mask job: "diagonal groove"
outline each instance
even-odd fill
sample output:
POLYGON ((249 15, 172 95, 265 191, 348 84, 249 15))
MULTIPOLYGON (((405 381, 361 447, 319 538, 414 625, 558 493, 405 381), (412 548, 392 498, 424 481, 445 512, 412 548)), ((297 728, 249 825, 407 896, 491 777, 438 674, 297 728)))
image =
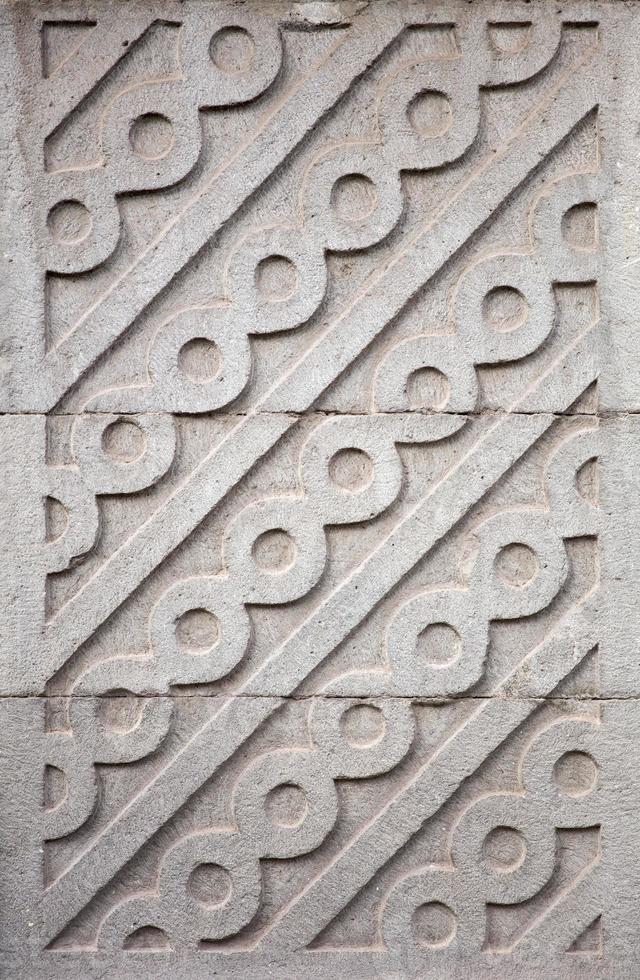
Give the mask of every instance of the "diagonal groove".
POLYGON ((221 167, 215 170, 186 206, 148 245, 133 262, 94 302, 79 319, 72 332, 44 359, 51 373, 51 408, 57 403, 99 356, 108 349, 167 284, 236 212, 344 95, 355 82, 397 37, 402 28, 400 18, 387 14, 379 17, 372 11, 361 14, 348 31, 337 33, 336 41, 322 59, 288 90, 254 132, 221 167), (237 176, 240 172, 249 176, 241 181, 237 176))
POLYGON ((88 639, 96 629, 202 521, 217 502, 221 500, 274 445, 293 424, 291 417, 270 415, 257 418, 251 428, 251 439, 245 439, 238 445, 237 432, 246 429, 246 419, 234 428, 194 469, 185 481, 169 497, 104 563, 98 570, 61 609, 44 630, 45 648, 42 656, 46 658, 50 677, 67 659, 71 652, 88 639))
MULTIPOLYGON (((451 208, 439 216, 435 227, 431 221, 408 244, 403 246, 378 275, 375 299, 368 290, 353 297, 319 342, 273 388, 254 409, 254 413, 276 410, 289 403, 296 392, 302 400, 291 411, 309 409, 324 387, 337 378, 351 360, 356 358, 401 310, 418 288, 426 284, 477 229, 482 226, 503 200, 514 192, 593 108, 596 100, 588 85, 572 70, 567 88, 557 93, 568 76, 563 76, 544 101, 539 103, 508 144, 518 151, 510 166, 504 153, 490 154, 463 185, 451 208), (537 127, 541 113, 545 114, 544 128, 537 127), (334 341, 337 331, 341 341, 334 341)), ((116 561, 108 562, 55 619, 53 626, 64 648, 55 653, 56 665, 62 664, 79 644, 85 641, 128 596, 119 585, 121 571, 126 567, 129 590, 135 588, 153 569, 152 555, 159 564, 181 541, 177 532, 160 555, 154 548, 140 566, 129 561, 129 546, 116 561)), ((215 477, 221 464, 215 451, 207 458, 205 470, 198 475, 202 518, 221 500, 215 477)), ((255 418, 250 415, 229 436, 228 452, 248 456, 254 437, 255 418)), ((137 549, 165 526, 165 509, 162 505, 145 524, 145 537, 134 536, 131 547, 137 549)), ((187 479, 171 502, 177 514, 189 513, 194 493, 187 479)), ((181 520, 176 523, 176 528, 184 526, 184 538, 199 522, 181 520)), ((290 419, 282 433, 295 422, 290 419)), ((260 444, 259 453, 267 452, 260 444)))
MULTIPOLYGON (((535 708, 531 704, 519 705, 490 697, 482 702, 461 729, 449 738, 435 759, 428 762, 418 774, 337 856, 280 914, 265 933, 271 933, 273 943, 303 945, 309 943, 354 896, 366 882, 448 798, 458 786, 535 708), (476 755, 478 760, 469 771, 466 766, 476 755), (376 868, 371 868, 371 854, 375 854, 376 868), (317 920, 317 909, 322 910, 323 922, 317 920)), ((588 604, 588 597, 577 608, 569 612, 551 632, 501 683, 493 696, 505 690, 519 676, 525 678, 533 663, 546 657, 548 661, 543 695, 548 695, 576 664, 571 657, 550 657, 549 652, 561 633, 565 643, 571 642, 590 621, 583 608, 588 604)), ((592 326, 573 345, 572 351, 559 358, 537 381, 535 387, 540 388, 554 375, 561 377, 563 365, 573 352, 578 362, 586 357, 581 380, 577 383, 586 387, 594 366, 588 356, 592 326)), ((520 401, 526 403, 534 390, 532 386, 523 392, 520 401)), ((569 405, 577 392, 574 387, 564 393, 569 405)), ((581 652, 583 658, 589 651, 592 644, 586 641, 581 652)), ((501 430, 505 423, 500 419, 490 431, 501 430)), ((471 451, 477 454, 478 444, 471 451)), ((487 453, 493 448, 485 446, 487 453)))
MULTIPOLYGON (((386 537, 368 559, 331 593, 312 615, 241 688, 238 694, 247 695, 256 690, 282 695, 294 692, 303 678, 319 663, 363 620, 382 597, 430 550, 554 422, 554 416, 504 416, 497 419, 461 460, 386 537), (505 426, 511 427, 510 437, 505 439, 505 426)), ((189 739, 163 770, 131 800, 75 860, 52 887, 46 905, 48 939, 53 938, 139 849, 219 767, 282 703, 261 697, 253 715, 244 717, 241 724, 230 724, 229 712, 234 710, 233 697, 189 739)), ((586 335, 581 348, 583 369, 564 388, 567 405, 571 404, 593 377, 586 335)), ((561 377, 568 355, 557 360, 555 375, 561 377)))
POLYGON ((147 35, 149 30, 159 21, 149 15, 148 11, 131 8, 125 20, 117 9, 112 12, 101 13, 91 35, 86 38, 71 60, 65 61, 62 67, 42 83, 40 97, 47 122, 47 140, 51 137, 65 120, 91 97, 96 87, 103 83, 124 61, 130 59, 132 53, 147 35), (76 88, 78 78, 83 80, 82 90, 78 92, 76 88), (70 76, 75 84, 71 84, 70 76))
POLYGON ((568 656, 553 656, 554 648, 563 651, 578 645, 581 660, 592 646, 589 634, 591 623, 589 596, 576 608, 571 609, 543 640, 505 679, 491 697, 482 701, 460 727, 454 730, 440 749, 370 822, 365 824, 336 856, 274 920, 262 935, 269 935, 268 945, 298 948, 311 942, 373 876, 420 828, 478 768, 539 706, 535 701, 516 701, 499 697, 502 690, 519 677, 524 680, 535 661, 544 661, 546 668, 543 696, 548 695, 576 665, 575 659, 568 656))
POLYGON ((581 871, 560 894, 556 895, 551 902, 516 938, 509 952, 527 955, 534 947, 543 948, 562 953, 568 951, 569 944, 602 912, 603 886, 601 867, 602 855, 600 851, 581 871))
MULTIPOLYGON (((579 65, 562 75, 543 100, 539 102, 496 152, 489 152, 460 185, 451 199, 425 223, 369 278, 361 291, 353 297, 340 314, 283 378, 265 396, 260 405, 262 411, 305 411, 322 393, 380 333, 381 327, 393 320, 416 292, 434 276, 492 216, 510 195, 542 164, 544 160, 593 109, 597 101, 592 86, 576 72, 579 65)), ((594 49, 589 48, 579 64, 589 61, 594 49)))

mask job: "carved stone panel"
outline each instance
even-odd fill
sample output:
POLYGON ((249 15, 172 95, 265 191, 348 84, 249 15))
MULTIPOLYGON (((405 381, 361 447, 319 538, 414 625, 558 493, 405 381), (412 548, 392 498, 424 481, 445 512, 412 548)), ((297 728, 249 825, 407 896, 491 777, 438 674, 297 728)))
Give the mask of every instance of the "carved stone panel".
POLYGON ((242 977, 628 977, 640 971, 637 916, 640 784, 632 746, 640 731, 639 494, 640 434, 638 126, 640 5, 602 3, 310 0, 72 3, 5 3, 0 7, 5 175, 0 294, 0 542, 0 975, 21 980, 242 977))

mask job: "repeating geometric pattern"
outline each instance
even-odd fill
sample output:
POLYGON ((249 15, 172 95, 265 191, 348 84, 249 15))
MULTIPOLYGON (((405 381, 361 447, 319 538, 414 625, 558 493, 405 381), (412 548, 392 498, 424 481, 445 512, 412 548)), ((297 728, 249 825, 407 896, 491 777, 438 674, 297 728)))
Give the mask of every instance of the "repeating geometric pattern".
POLYGON ((620 456, 635 435, 601 409, 612 390, 609 258, 617 246, 604 72, 607 23, 577 3, 568 14, 550 4, 186 3, 169 7, 104 3, 6 9, 6 79, 18 96, 8 118, 21 151, 9 154, 7 199, 20 208, 10 289, 15 311, 2 325, 0 444, 9 459, 0 525, 16 542, 1 583, 4 645, 0 666, 5 728, 0 766, 7 783, 29 772, 29 789, 8 796, 4 887, 20 888, 22 913, 8 914, 2 938, 11 977, 146 976, 407 976, 608 975, 608 938, 628 907, 610 890, 618 856, 610 827, 632 810, 627 781, 615 782, 620 746, 636 715, 601 696, 612 684, 609 624, 618 608, 605 587, 620 544, 610 527, 621 504, 620 456))

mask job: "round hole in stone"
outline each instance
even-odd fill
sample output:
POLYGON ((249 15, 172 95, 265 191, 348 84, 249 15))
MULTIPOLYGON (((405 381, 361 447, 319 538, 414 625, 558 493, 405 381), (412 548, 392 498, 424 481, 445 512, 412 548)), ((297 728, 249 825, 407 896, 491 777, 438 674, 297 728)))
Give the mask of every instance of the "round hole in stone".
POLYGON ((329 462, 329 475, 332 482, 342 490, 352 493, 359 493, 372 483, 374 469, 373 463, 368 453, 356 448, 345 448, 335 453, 329 462))
POLYGON ((427 410, 440 411, 444 409, 450 397, 450 387, 448 379, 444 373, 433 367, 422 367, 411 373, 408 378, 406 386, 408 405, 411 410, 427 410))
POLYGON ((378 203, 378 195, 376 187, 371 179, 361 174, 347 174, 335 181, 331 193, 331 206, 340 219, 346 222, 356 224, 367 220, 377 207, 378 203))
POLYGON ((225 868, 215 863, 203 863, 196 866, 189 877, 187 884, 187 888, 191 896, 200 904, 208 908, 214 908, 224 905, 230 898, 233 886, 231 876, 225 868))
POLYGON ((498 553, 495 560, 495 569, 498 576, 505 584, 513 588, 520 588, 530 584, 539 572, 539 564, 535 552, 527 545, 520 543, 513 543, 502 548, 498 553))
POLYGON ((350 707, 343 713, 340 722, 340 727, 346 741, 353 747, 359 749, 369 748, 380 742, 386 731, 386 722, 383 711, 378 707, 368 704, 358 704, 350 707))
POLYGON ((174 141, 173 126, 169 119, 161 114, 153 113, 146 113, 136 118, 131 124, 129 132, 129 140, 131 148, 136 155, 147 160, 156 160, 165 157, 173 147, 174 141))
POLYGON ((416 646, 416 653, 422 662, 430 666, 440 668, 448 666, 455 662, 462 652, 462 640, 457 630, 449 624, 442 622, 428 624, 417 637, 416 646))
POLYGON ((494 331, 506 333, 518 329, 526 322, 528 314, 528 308, 525 298, 521 292, 515 288, 508 286, 500 286, 488 291, 483 300, 483 315, 486 321, 494 331))
POLYGON ((65 532, 68 526, 69 518, 67 510, 63 504, 55 497, 48 496, 45 500, 45 533, 47 543, 51 543, 59 539, 65 532))
POLYGON ((75 245, 87 238, 91 231, 92 225, 92 217, 90 211, 78 200, 64 200, 55 205, 49 212, 47 219, 47 224, 49 232, 53 239, 63 245, 75 245))
POLYGON ((125 418, 121 418, 108 425, 102 433, 102 447, 104 452, 115 462, 123 464, 129 464, 139 459, 145 453, 147 441, 146 436, 142 429, 133 421, 125 418))
POLYGON ((424 90, 416 95, 409 104, 407 111, 408 120, 412 128, 419 136, 430 139, 445 135, 452 123, 452 112, 449 99, 444 93, 434 90, 424 90))
POLYGON ((256 288, 261 298, 267 303, 283 302, 291 298, 298 289, 298 274, 295 264, 289 259, 284 256, 276 255, 271 255, 260 261, 255 269, 255 280, 256 288))
POLYGON ((264 571, 273 574, 280 574, 292 567, 295 561, 297 548, 293 539, 284 529, 276 528, 265 532, 258 536, 253 544, 252 555, 257 566, 264 571))
POLYGON ((443 948, 449 946, 455 937, 457 925, 456 918, 452 910, 442 902, 429 902, 419 906, 413 914, 411 924, 414 940, 418 946, 429 948, 443 948))
POLYGON ((139 723, 143 708, 143 703, 142 699, 126 689, 114 689, 98 699, 97 715, 105 728, 116 733, 123 734, 134 729, 139 723))
POLYGON ((488 867, 495 871, 502 873, 511 873, 523 864, 526 854, 526 841, 521 832, 509 826, 498 826, 488 833, 482 845, 483 858, 488 867))
POLYGON ((175 620, 175 634, 179 649, 183 652, 191 654, 202 654, 212 649, 218 641, 220 633, 218 620, 216 616, 204 608, 196 608, 187 611, 175 620))
POLYGON ((226 27, 215 33, 210 42, 209 51, 212 62, 217 68, 227 74, 237 75, 247 72, 255 56, 255 42, 248 31, 239 27, 226 27))
POLYGON ((561 221, 561 231, 563 239, 572 249, 580 251, 587 251, 595 249, 598 244, 597 205, 592 202, 583 202, 572 207, 565 212, 561 221))
POLYGON ((587 753, 579 751, 569 751, 561 756, 556 762, 554 767, 553 776, 556 787, 561 794, 571 797, 578 797, 588 795, 595 787, 598 775, 598 768, 594 759, 587 753))
POLYGON ((178 368, 183 374, 196 384, 206 384, 214 380, 219 373, 222 360, 218 346, 212 341, 206 338, 193 338, 182 346, 178 354, 178 368))
POLYGON ((276 826, 291 828, 300 825, 305 818, 308 807, 306 795, 303 789, 298 785, 291 783, 283 783, 273 788, 265 798, 265 811, 272 824, 276 826))

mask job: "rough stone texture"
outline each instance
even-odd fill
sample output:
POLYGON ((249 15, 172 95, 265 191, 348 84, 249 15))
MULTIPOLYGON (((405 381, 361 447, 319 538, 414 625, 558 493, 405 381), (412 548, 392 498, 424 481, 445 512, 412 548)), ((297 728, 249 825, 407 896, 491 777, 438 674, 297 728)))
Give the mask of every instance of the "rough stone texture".
POLYGON ((639 703, 640 359, 638 349, 640 3, 524 2, 111 2, 2 5, 0 9, 4 164, 0 341, 0 538, 0 975, 16 980, 186 978, 603 978, 640 976, 639 703))

